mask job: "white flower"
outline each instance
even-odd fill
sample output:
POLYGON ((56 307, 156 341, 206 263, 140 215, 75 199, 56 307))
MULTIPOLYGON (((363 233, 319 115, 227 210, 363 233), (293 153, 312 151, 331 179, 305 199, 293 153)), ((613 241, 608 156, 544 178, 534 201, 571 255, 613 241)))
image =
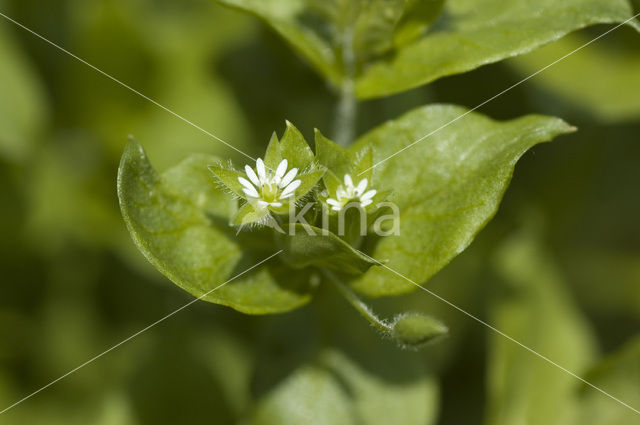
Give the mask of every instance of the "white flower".
POLYGON ((301 180, 294 180, 298 173, 298 168, 293 168, 287 172, 288 162, 285 158, 280 162, 275 171, 266 169, 263 160, 259 158, 256 162, 256 171, 248 165, 245 165, 245 171, 249 180, 243 177, 238 177, 238 181, 243 185, 243 191, 247 196, 249 201, 254 202, 260 207, 264 208, 269 207, 281 207, 283 204, 282 200, 292 197, 297 189, 301 185, 301 180))
POLYGON ((373 202, 372 198, 376 195, 377 191, 373 190, 366 191, 368 184, 368 180, 365 178, 359 181, 358 185, 354 185, 352 178, 349 174, 344 174, 344 185, 339 186, 336 192, 336 199, 330 198, 326 200, 327 204, 331 205, 332 210, 339 211, 350 202, 359 202, 362 207, 365 207, 369 205, 373 202))

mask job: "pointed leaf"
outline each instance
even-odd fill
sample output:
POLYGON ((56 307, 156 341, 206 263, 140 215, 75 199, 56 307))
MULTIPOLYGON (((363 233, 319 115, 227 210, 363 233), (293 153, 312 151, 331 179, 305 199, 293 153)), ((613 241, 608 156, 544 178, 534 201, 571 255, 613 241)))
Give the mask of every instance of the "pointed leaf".
POLYGON ((268 209, 263 209, 257 210, 252 204, 247 202, 238 209, 238 211, 232 219, 231 224, 235 226, 245 226, 253 224, 259 222, 265 218, 269 213, 268 209))
MULTIPOLYGON (((353 147, 354 152, 368 145, 373 149, 375 167, 372 175, 373 189, 392 192, 389 198, 400 210, 400 234, 368 240, 364 247, 376 260, 389 260, 389 266, 418 283, 423 283, 466 248, 495 213, 511 178, 516 161, 532 146, 574 129, 559 119, 541 116, 528 116, 505 122, 498 122, 476 113, 469 114, 410 147, 415 141, 466 113, 467 109, 448 105, 434 105, 417 109, 364 135, 353 147)), ((373 268, 353 284, 356 289, 371 296, 387 295, 413 291, 417 287, 383 268, 373 268)))
POLYGON ((304 20, 300 18, 308 11, 306 0, 217 0, 219 3, 242 10, 258 17, 268 24, 288 42, 328 80, 339 86, 343 73, 336 53, 323 35, 318 33, 312 25, 306 25, 304 20))
MULTIPOLYGON (((206 171, 207 165, 217 161, 215 157, 200 155, 188 159, 161 175, 153 169, 142 148, 137 142, 131 141, 126 146, 118 173, 118 194, 125 223, 137 247, 157 269, 176 284, 193 295, 199 297, 224 283, 229 278, 245 271, 274 252, 252 254, 242 246, 233 229, 228 226, 229 212, 235 210, 235 200, 215 187, 206 171)), ((291 278, 284 267, 276 257, 263 265, 226 284, 202 298, 210 302, 230 306, 245 313, 260 314, 288 311, 309 302, 308 283, 291 278)))
POLYGON ((622 22, 634 15, 628 0, 532 0, 514 1, 492 0, 451 0, 446 2, 445 13, 447 17, 437 29, 401 48, 394 54, 371 63, 357 79, 356 88, 359 97, 368 98, 393 94, 428 83, 444 76, 466 72, 483 65, 528 52, 542 45, 558 39, 570 32, 593 24, 622 22))

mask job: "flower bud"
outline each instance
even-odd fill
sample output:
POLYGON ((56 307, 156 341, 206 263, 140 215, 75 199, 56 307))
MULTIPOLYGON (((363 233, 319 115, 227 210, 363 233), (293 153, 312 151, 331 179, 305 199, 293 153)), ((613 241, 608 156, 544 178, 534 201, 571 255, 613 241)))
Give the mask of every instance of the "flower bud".
POLYGON ((448 329, 446 325, 434 318, 425 315, 421 313, 406 313, 396 317, 392 325, 391 336, 404 348, 417 348, 431 341, 448 333, 448 329))

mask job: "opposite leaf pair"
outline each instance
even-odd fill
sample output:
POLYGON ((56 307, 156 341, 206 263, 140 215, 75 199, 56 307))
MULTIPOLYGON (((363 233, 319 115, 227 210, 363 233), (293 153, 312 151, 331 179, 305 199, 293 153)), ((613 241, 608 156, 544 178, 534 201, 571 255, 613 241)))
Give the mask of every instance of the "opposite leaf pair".
POLYGON ((466 72, 484 65, 529 52, 540 46, 558 39, 570 32, 595 24, 625 22, 639 30, 640 24, 634 20, 628 21, 633 15, 633 8, 629 0, 522 0, 516 1, 494 0, 367 0, 216 0, 221 3, 247 12, 260 18, 277 32, 327 80, 337 87, 342 87, 346 80, 353 80, 357 97, 364 99, 394 94, 429 83, 445 76, 466 72))
MULTIPOLYGON (((206 295, 205 300, 230 306, 245 313, 260 314, 288 311, 309 302, 318 280, 311 277, 326 268, 345 275, 341 277, 350 289, 367 296, 385 296, 402 294, 417 289, 410 281, 422 284, 464 250, 495 213, 511 177, 516 162, 530 147, 575 129, 558 119, 534 115, 500 123, 453 105, 432 105, 416 109, 365 134, 347 150, 316 135, 315 155, 291 124, 279 144, 281 154, 273 162, 265 160, 265 179, 267 163, 276 167, 287 158, 287 169, 298 168, 294 181, 316 171, 318 178, 310 178, 309 189, 304 190, 301 182, 290 200, 301 200, 315 186, 324 185, 329 193, 313 190, 312 205, 336 198, 347 173, 356 187, 364 177, 368 181, 367 191, 375 188, 374 203, 386 193, 399 210, 401 233, 381 237, 368 235, 357 240, 315 229, 316 236, 309 235, 298 222, 294 224, 295 235, 260 230, 236 235, 228 223, 238 213, 238 202, 214 184, 207 166, 221 162, 217 157, 194 155, 162 174, 154 170, 139 144, 131 143, 124 152, 119 171, 118 193, 124 218, 137 246, 152 263, 171 280, 195 296, 201 296, 279 250, 282 254, 206 295), (385 259, 396 274, 374 264, 385 259), (434 131, 463 114, 465 118, 438 131, 434 131), (416 144, 416 140, 432 132, 432 136, 416 144)), ((237 177, 250 179, 246 174, 220 167, 234 194, 245 199, 249 197, 237 177)), ((306 213, 310 223, 315 223, 313 210, 306 213)))

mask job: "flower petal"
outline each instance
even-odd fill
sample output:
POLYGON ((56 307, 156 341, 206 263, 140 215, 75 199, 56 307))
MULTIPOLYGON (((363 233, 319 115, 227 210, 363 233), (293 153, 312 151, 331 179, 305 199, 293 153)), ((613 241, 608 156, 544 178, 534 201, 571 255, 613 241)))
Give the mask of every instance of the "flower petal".
POLYGON ((372 199, 367 199, 369 200, 363 201, 361 202, 361 206, 364 207, 368 206, 369 205, 373 202, 372 199))
POLYGON ((336 206, 340 205, 340 202, 334 199, 330 198, 329 197, 326 201, 327 204, 331 205, 336 206))
POLYGON ((255 186, 260 187, 261 185, 260 181, 254 170, 249 166, 245 164, 245 172, 251 181, 255 186))
POLYGON ((272 202, 268 204, 271 206, 274 207, 281 207, 283 204, 280 202, 272 202))
POLYGON ((283 177, 279 185, 281 189, 285 187, 297 176, 298 170, 297 168, 293 168, 283 177))
POLYGON ((279 164, 277 167, 275 174, 275 180, 278 181, 284 176, 288 166, 288 161, 284 158, 279 164))
POLYGON ((258 200, 257 203, 259 207, 263 208, 269 205, 269 203, 265 201, 261 200, 258 200))
POLYGON ((281 195, 281 196, 285 196, 288 194, 292 193, 301 185, 302 181, 300 180, 296 180, 291 183, 285 188, 284 189, 281 195))
POLYGON ((361 196, 360 195, 360 200, 363 202, 372 198, 376 195, 377 191, 378 190, 369 190, 361 196))
POLYGON ((355 190, 355 194, 356 196, 360 196, 366 190, 368 183, 368 179, 364 178, 358 184, 355 190))
POLYGON ((251 189, 247 188, 246 187, 242 189, 245 194, 250 197, 258 198, 259 196, 259 195, 256 189, 252 186, 251 185, 251 189))
POLYGON ((240 177, 239 175, 238 179, 239 183, 240 183, 246 188, 249 190, 255 190, 254 186, 248 180, 243 177, 240 177))
POLYGON ((266 171, 264 163, 262 159, 258 158, 256 162, 256 166, 258 175, 261 183, 263 184, 266 183, 267 178, 266 177, 266 171))
POLYGON ((347 189, 354 186, 353 183, 353 181, 350 175, 349 174, 345 174, 344 177, 344 182, 347 189))
POLYGON ((336 192, 336 195, 338 200, 349 197, 347 192, 346 192, 342 186, 339 186, 336 192))

